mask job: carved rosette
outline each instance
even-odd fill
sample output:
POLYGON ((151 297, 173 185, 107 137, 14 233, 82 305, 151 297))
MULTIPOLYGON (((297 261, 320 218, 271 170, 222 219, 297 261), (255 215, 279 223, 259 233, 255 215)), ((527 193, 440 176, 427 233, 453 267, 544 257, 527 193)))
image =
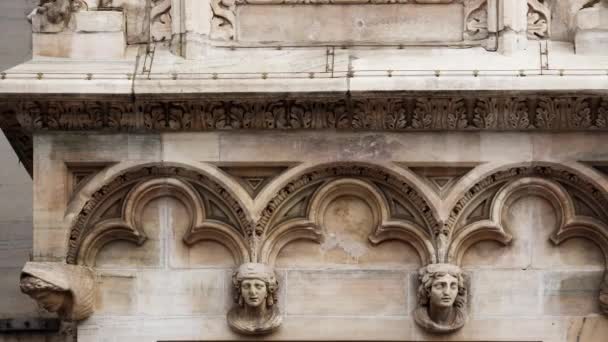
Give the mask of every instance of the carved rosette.
POLYGON ((68 321, 78 321, 88 318, 93 312, 94 308, 95 288, 96 284, 94 272, 88 267, 64 264, 55 262, 27 262, 22 271, 20 287, 22 291, 38 302, 40 306, 48 311, 57 313, 61 319, 68 321))
POLYGON ((529 39, 546 39, 550 38, 551 12, 551 8, 548 0, 528 0, 528 15, 527 13, 528 26, 527 30, 529 39))

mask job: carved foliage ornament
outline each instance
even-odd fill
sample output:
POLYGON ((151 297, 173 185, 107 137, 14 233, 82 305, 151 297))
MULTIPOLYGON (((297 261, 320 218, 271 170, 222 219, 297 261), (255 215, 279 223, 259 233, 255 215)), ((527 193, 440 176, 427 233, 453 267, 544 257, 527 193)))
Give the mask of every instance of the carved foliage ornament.
POLYGON ((528 26, 527 30, 529 39, 546 39, 550 38, 551 16, 551 9, 549 0, 528 0, 528 15, 527 13, 528 26))
POLYGON ((50 312, 56 312, 61 319, 68 321, 77 321, 82 320, 90 316, 94 311, 95 279, 93 271, 87 267, 51 262, 27 262, 22 271, 20 286, 22 292, 36 300, 41 307, 50 312))
POLYGON ((76 100, 0 101, 0 126, 31 176, 33 161, 31 132, 41 130, 80 131, 190 131, 270 129, 328 129, 401 131, 480 130, 520 131, 547 130, 565 131, 608 130, 608 98, 599 96, 523 96, 492 96, 436 97, 414 96, 370 97, 338 97, 287 99, 270 98, 263 100, 256 98, 233 100, 220 99, 207 101, 195 100, 175 100, 153 101, 149 100, 119 101, 98 99, 76 100))
POLYGON ((240 100, 195 100, 137 101, 85 100, 4 102, 0 105, 5 116, 15 116, 25 131, 52 130, 172 131, 181 130, 192 131, 246 129, 340 129, 403 130, 562 130, 607 129, 608 98, 597 96, 522 96, 429 97, 417 96, 371 97, 357 97, 349 98, 331 97, 327 98, 277 99, 244 98, 240 100))

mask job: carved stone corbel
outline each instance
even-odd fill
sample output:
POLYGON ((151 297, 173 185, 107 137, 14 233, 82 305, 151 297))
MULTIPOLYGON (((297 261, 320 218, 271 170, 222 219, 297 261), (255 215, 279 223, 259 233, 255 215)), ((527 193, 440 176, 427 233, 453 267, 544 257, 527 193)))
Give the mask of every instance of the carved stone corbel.
POLYGON ((235 302, 237 305, 230 310, 227 315, 227 320, 230 327, 236 332, 246 335, 259 335, 271 333, 279 328, 282 322, 282 317, 277 304, 279 283, 272 268, 266 264, 260 263, 244 263, 233 274, 232 281, 235 293, 235 302))
POLYGON ((55 33, 63 31, 67 26, 71 16, 72 8, 71 0, 40 0, 39 5, 26 17, 32 22, 32 31, 36 33, 55 33))
POLYGON ((450 264, 430 264, 419 270, 419 285, 417 294, 418 300, 418 307, 414 313, 415 322, 425 330, 435 333, 449 333, 458 330, 464 326, 468 318, 467 307, 467 291, 468 287, 466 278, 462 270, 457 266, 450 264))
POLYGON ((528 26, 527 30, 529 39, 546 39, 550 38, 551 16, 551 8, 548 0, 528 0, 528 12, 527 16, 528 20, 528 26))
POLYGON ((57 313, 62 320, 71 321, 79 321, 88 318, 93 312, 94 308, 95 288, 96 284, 94 272, 88 267, 72 265, 54 262, 27 262, 22 271, 20 285, 21 291, 37 301, 39 306, 50 312, 57 313))

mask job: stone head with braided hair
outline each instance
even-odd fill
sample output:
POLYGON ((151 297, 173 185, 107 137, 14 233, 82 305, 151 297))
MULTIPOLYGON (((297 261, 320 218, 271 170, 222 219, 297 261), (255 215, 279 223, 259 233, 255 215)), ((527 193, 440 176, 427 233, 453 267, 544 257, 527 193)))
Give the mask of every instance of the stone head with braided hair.
POLYGON ((256 335, 269 333, 277 329, 283 321, 278 308, 277 301, 278 282, 273 270, 268 265, 257 263, 245 263, 239 267, 233 276, 233 282, 235 293, 235 302, 238 304, 229 312, 227 317, 230 327, 237 332, 248 335, 256 335))
POLYGON ((465 281, 462 270, 457 266, 449 264, 432 264, 422 268, 419 272, 418 305, 414 315, 416 322, 426 330, 435 333, 445 333, 452 332, 461 328, 466 323, 467 317, 467 291, 465 281))

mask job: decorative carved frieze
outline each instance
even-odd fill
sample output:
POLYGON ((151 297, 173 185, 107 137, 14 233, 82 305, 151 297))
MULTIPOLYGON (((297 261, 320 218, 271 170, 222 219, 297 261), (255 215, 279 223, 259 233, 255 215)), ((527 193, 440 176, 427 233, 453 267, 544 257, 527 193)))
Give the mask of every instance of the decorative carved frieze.
POLYGON ((81 99, 42 98, 35 100, 12 100, 0 102, 0 125, 22 161, 31 174, 32 157, 31 134, 35 131, 102 131, 123 132, 146 131, 194 131, 276 129, 283 130, 306 129, 371 130, 394 131, 478 131, 482 130, 505 131, 565 131, 608 130, 608 97, 597 95, 481 95, 435 96, 413 95, 357 95, 351 96, 333 95, 321 97, 306 96, 285 98, 248 96, 238 95, 238 101, 228 95, 204 100, 183 98, 157 100, 140 98, 135 100, 99 98, 81 99))
POLYGON ((324 129, 407 130, 570 130, 605 129, 608 109, 608 98, 596 95, 582 96, 484 96, 428 97, 424 96, 348 97, 332 97, 320 98, 308 97, 284 99, 240 96, 239 100, 227 99, 194 100, 186 99, 157 101, 153 100, 55 100, 11 101, 0 104, 5 119, 16 118, 23 129, 28 131, 49 130, 74 131, 94 130, 117 131, 185 131, 262 129, 324 129))
POLYGON ((85 319, 91 315, 94 309, 95 289, 96 284, 94 272, 89 267, 70 265, 54 262, 27 262, 22 271, 20 286, 22 292, 36 300, 41 307, 50 312, 57 313, 61 319, 68 321, 79 321, 85 319))
POLYGON ((551 9, 549 0, 528 0, 528 39, 546 39, 550 38, 551 16, 551 9))

